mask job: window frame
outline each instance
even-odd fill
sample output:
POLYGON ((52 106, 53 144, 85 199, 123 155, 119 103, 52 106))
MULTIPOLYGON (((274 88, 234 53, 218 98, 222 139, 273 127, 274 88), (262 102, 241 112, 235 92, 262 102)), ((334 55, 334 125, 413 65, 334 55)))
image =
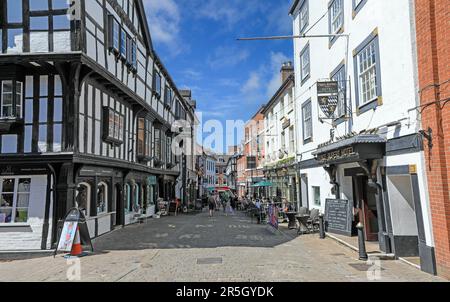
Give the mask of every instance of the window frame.
POLYGON ((304 32, 308 26, 309 24, 309 0, 303 0, 303 1, 300 6, 299 11, 299 24, 300 34, 304 32), (303 18, 303 14, 306 9, 306 21, 303 25, 302 22, 303 18))
MULTIPOLYGON (((328 9, 328 21, 329 34, 332 35, 336 35, 343 32, 344 31, 345 21, 345 7, 344 0, 332 0, 329 4, 328 9), (341 3, 341 8, 340 12, 339 17, 341 20, 340 26, 333 31, 333 25, 337 18, 332 19, 333 6, 337 3, 338 3, 338 1, 341 3)), ((330 46, 331 47, 337 39, 338 37, 334 36, 336 37, 331 37, 329 38, 330 46)))
MULTIPOLYGON (((344 89, 343 95, 344 99, 344 110, 343 114, 339 114, 339 102, 338 100, 337 114, 335 117, 334 122, 337 126, 338 125, 345 121, 345 117, 349 111, 347 101, 347 82, 346 67, 346 63, 344 59, 330 74, 330 79, 334 82, 336 77, 339 73, 343 72, 343 80, 345 84, 344 89)), ((339 85, 341 85, 338 80, 339 93, 341 93, 341 89, 343 88, 339 85)))
POLYGON ((376 28, 353 52, 354 55, 353 60, 354 65, 355 89, 355 100, 356 104, 357 116, 371 110, 375 109, 383 104, 382 99, 382 90, 381 67, 379 39, 378 31, 376 28), (375 58, 376 61, 374 66, 376 74, 375 76, 376 84, 376 97, 363 103, 362 102, 361 97, 359 61, 359 54, 372 44, 374 44, 375 58))
POLYGON ((139 117, 138 120, 138 130, 137 128, 138 134, 137 133, 138 140, 137 138, 138 146, 137 155, 140 160, 149 161, 153 158, 152 153, 152 122, 146 118, 144 117, 139 117), (142 142, 140 142, 140 137, 144 138, 143 139, 142 145, 140 148, 139 144, 142 142), (141 126, 143 122, 143 129, 141 126))
POLYGON ((312 101, 313 100, 309 99, 302 105, 302 118, 303 138, 303 144, 305 145, 312 142, 313 140, 314 133, 313 128, 313 118, 312 105, 312 101), (309 106, 310 108, 310 112, 311 110, 310 117, 308 123, 310 123, 310 129, 311 135, 307 136, 306 135, 306 129, 305 124, 306 126, 306 122, 305 109, 309 106))
POLYGON ((23 118, 24 94, 24 81, 15 79, 4 79, 0 81, 0 120, 5 119, 19 119, 19 120, 23 118), (3 113, 4 85, 5 82, 11 82, 11 86, 12 86, 10 94, 11 94, 11 98, 12 104, 7 106, 11 108, 11 112, 12 112, 10 116, 4 116, 3 113), (17 90, 17 86, 20 82, 21 89, 20 94, 17 90), (19 94, 20 96, 20 101, 17 100, 19 94), (18 107, 20 108, 19 112, 17 112, 18 107))
POLYGON ((367 0, 362 0, 357 4, 356 5, 356 0, 352 0, 352 11, 353 9, 352 17, 355 18, 356 16, 362 9, 366 4, 367 2, 367 0))
POLYGON ((27 222, 16 222, 17 214, 17 208, 25 208, 23 207, 18 207, 18 200, 19 194, 28 194, 29 198, 28 203, 28 207, 27 213, 29 213, 30 206, 31 200, 31 192, 32 176, 4 176, 0 177, 0 198, 4 194, 13 194, 13 204, 8 207, 1 207, 0 203, 0 208, 11 208, 11 222, 0 222, 0 226, 12 226, 20 224, 28 224, 29 216, 27 214, 27 222), (14 180, 14 185, 13 192, 9 192, 3 193, 3 180, 10 179, 14 180), (19 192, 19 183, 21 179, 29 180, 29 192, 19 192))
POLYGON ((311 59, 310 46, 309 41, 302 50, 300 54, 300 67, 301 85, 302 85, 310 79, 311 75, 311 59), (303 57, 306 53, 307 51, 309 60, 308 65, 308 73, 306 76, 303 74, 304 70, 303 61, 303 57))
POLYGON ((115 146, 124 144, 125 122, 125 116, 117 111, 107 106, 104 106, 103 109, 102 121, 103 125, 103 141, 111 144, 115 146), (111 113, 114 117, 114 121, 111 121, 111 113), (116 134, 115 136, 116 130, 118 134, 116 138, 116 134), (111 133, 111 128, 114 133, 111 133))

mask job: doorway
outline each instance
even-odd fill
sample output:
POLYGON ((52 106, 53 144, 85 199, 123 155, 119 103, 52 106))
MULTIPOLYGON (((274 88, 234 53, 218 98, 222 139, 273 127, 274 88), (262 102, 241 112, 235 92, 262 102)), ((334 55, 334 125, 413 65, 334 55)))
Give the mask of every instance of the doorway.
POLYGON ((359 175, 354 177, 353 178, 353 184, 355 200, 355 207, 358 211, 357 219, 356 223, 362 222, 364 224, 365 236, 367 241, 378 241, 379 226, 378 223, 378 214, 376 198, 376 191, 368 186, 368 177, 366 176, 359 175))
POLYGON ((115 189, 115 206, 116 214, 114 226, 116 226, 124 224, 124 218, 123 220, 124 214, 124 209, 125 211, 124 205, 124 201, 122 192, 122 188, 120 184, 116 184, 115 189))

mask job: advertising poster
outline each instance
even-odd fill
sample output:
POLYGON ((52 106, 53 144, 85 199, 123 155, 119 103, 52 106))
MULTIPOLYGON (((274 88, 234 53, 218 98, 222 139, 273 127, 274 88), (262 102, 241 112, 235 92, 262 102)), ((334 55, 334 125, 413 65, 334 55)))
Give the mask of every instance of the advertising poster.
POLYGON ((78 225, 78 222, 65 222, 64 225, 61 235, 60 240, 58 247, 58 250, 61 251, 70 252, 72 248, 73 243, 77 229, 78 225))

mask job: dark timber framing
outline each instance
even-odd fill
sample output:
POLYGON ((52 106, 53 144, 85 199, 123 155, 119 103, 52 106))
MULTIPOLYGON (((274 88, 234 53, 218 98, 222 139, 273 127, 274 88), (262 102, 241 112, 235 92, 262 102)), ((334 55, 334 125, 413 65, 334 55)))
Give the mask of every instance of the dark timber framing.
MULTIPOLYGON (((52 9, 52 0, 48 0, 49 10, 30 11, 29 0, 22 0, 23 15, 21 23, 7 23, 7 0, 1 0, 0 5, 0 25, 1 33, 0 70, 18 69, 21 76, 13 74, 10 78, 23 81, 25 87, 26 77, 32 77, 33 89, 31 95, 26 96, 24 87, 22 106, 23 115, 33 116, 31 120, 18 127, 18 154, 0 154, 0 167, 7 167, 6 172, 15 171, 21 167, 38 168, 41 174, 46 176, 47 184, 45 206, 42 210, 44 223, 40 247, 45 250, 48 238, 54 246, 57 233, 57 222, 64 217, 68 209, 77 204, 78 189, 81 182, 90 184, 90 214, 97 215, 98 202, 102 199, 96 195, 100 181, 107 185, 108 213, 91 218, 93 229, 89 231, 96 236, 102 234, 109 222, 109 230, 115 225, 125 225, 128 203, 146 205, 151 193, 146 190, 151 186, 154 194, 164 192, 159 197, 166 198, 175 196, 175 179, 180 175, 180 159, 175 158, 167 144, 176 135, 170 130, 176 118, 185 118, 188 113, 193 116, 193 107, 183 98, 162 62, 154 51, 142 0, 131 0, 134 4, 124 10, 116 0, 91 0, 94 4, 80 1, 80 20, 70 20, 70 46, 63 52, 54 53, 54 33, 65 29, 54 29, 53 16, 64 16, 68 11, 64 9, 52 9), (117 59, 113 61, 109 60, 111 53, 109 46, 109 15, 114 15, 120 25, 126 28, 131 40, 136 46, 135 54, 128 50, 129 59, 136 57, 136 66, 117 59), (138 161, 137 150, 137 121, 138 117, 145 117, 151 124, 152 154, 155 155, 155 143, 160 143, 161 157, 156 161, 153 157, 138 161), (48 53, 30 53, 30 17, 48 17, 48 53), (123 120, 119 119, 120 138, 116 143, 104 139, 105 108, 116 112, 123 120), (6 53, 8 46, 8 29, 23 29, 23 48, 20 54, 6 53), (102 19, 94 18, 86 8, 87 4, 102 8, 102 19), (161 95, 155 95, 153 81, 156 73, 161 75, 161 95), (56 100, 62 97, 61 121, 55 118, 56 100), (88 47, 93 35, 96 42, 95 56, 88 55, 88 47), (48 77, 47 95, 41 95, 42 77, 48 77), (164 104, 166 85, 172 94, 168 104, 164 104), (127 200, 125 186, 131 188, 132 201, 127 200), (32 103, 32 112, 26 112, 26 100, 32 103), (39 118, 43 116, 41 104, 46 104, 45 121, 39 118), (161 131, 159 142, 155 141, 154 131, 161 131), (88 29, 87 21, 95 26, 95 33, 88 29), (55 87, 55 79, 59 75, 61 87, 55 87), (55 88, 61 89, 62 96, 55 92, 55 88), (24 144, 26 134, 31 141, 24 144), (144 89, 138 94, 138 85, 144 89), (43 134, 44 124, 48 132, 43 134), (61 139, 55 136, 61 132, 61 139), (53 223, 49 225, 50 217, 53 223)), ((0 124, 6 122, 0 119, 0 124)))

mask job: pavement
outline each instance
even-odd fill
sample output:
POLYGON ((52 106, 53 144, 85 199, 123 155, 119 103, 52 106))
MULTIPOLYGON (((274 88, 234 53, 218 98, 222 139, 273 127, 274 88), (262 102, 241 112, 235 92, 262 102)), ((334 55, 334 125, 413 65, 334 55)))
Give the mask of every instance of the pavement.
POLYGON ((372 259, 368 264, 357 260, 357 253, 331 239, 320 240, 318 234, 297 236, 295 230, 290 230, 284 225, 277 231, 265 225, 258 225, 242 213, 226 216, 220 212, 216 212, 216 217, 210 218, 206 210, 201 214, 164 217, 157 219, 151 219, 142 224, 131 225, 114 231, 95 240, 94 244, 95 252, 87 257, 71 259, 65 259, 63 255, 24 260, 0 262, 0 281, 38 281, 133 282, 275 282, 364 282, 373 281, 394 282, 411 281, 415 282, 444 281, 443 279, 424 273, 401 261, 372 259))

